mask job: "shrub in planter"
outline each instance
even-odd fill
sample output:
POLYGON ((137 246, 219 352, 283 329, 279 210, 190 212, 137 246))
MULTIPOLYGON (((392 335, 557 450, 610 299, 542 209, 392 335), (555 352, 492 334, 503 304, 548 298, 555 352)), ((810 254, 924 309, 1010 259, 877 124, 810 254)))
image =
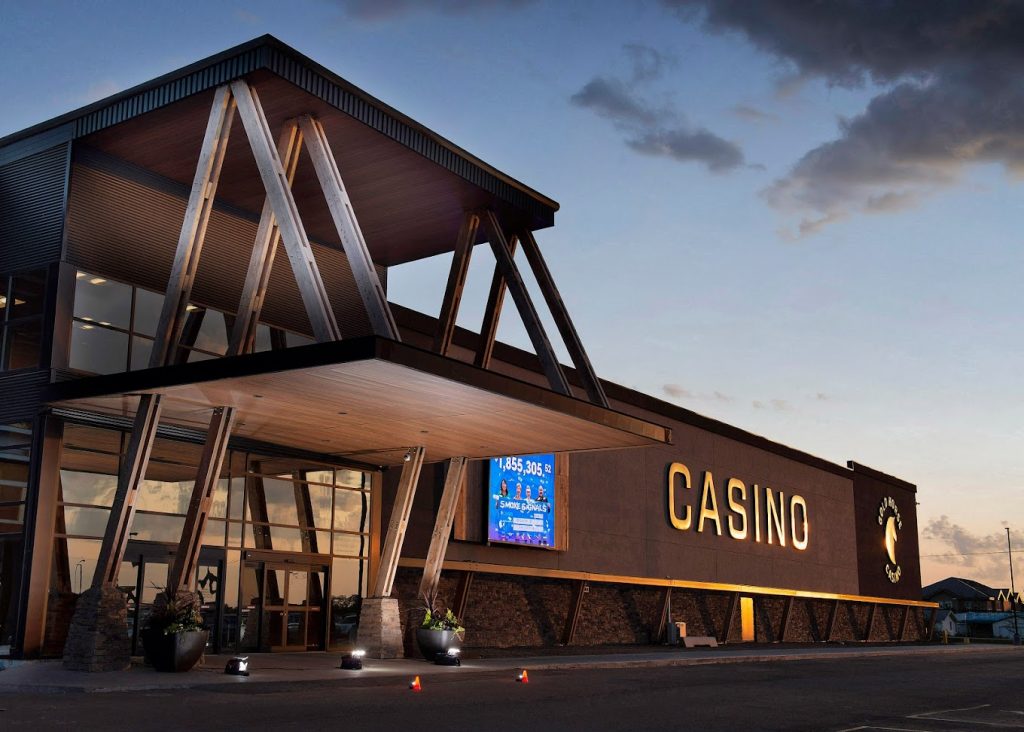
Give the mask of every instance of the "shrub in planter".
POLYGON ((452 648, 459 648, 464 638, 465 628, 450 608, 440 601, 436 594, 424 596, 424 618, 416 633, 417 643, 421 653, 425 659, 434 661, 438 653, 443 653, 452 648))
POLYGON ((176 592, 169 587, 158 595, 145 627, 142 632, 142 638, 146 661, 158 671, 178 672, 191 670, 202 658, 208 638, 208 631, 203 628, 198 594, 190 592, 176 592))

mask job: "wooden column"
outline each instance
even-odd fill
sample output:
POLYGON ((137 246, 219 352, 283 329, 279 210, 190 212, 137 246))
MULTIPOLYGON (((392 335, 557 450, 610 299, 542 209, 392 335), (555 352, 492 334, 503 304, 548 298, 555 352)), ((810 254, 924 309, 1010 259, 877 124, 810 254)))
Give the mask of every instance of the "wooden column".
POLYGON ((219 407, 214 410, 209 426, 181 536, 168 577, 168 586, 178 590, 194 591, 195 587, 197 566, 207 519, 220 475, 235 414, 235 407, 219 407))
POLYGON ((212 210, 236 106, 227 86, 217 88, 202 146, 167 288, 157 327, 149 365, 155 367, 166 365, 175 345, 179 342, 187 306, 189 302, 208 223, 212 210))
POLYGON ((442 355, 447 355, 455 330, 457 318, 479 225, 479 216, 468 212, 463 219, 457 240, 433 345, 433 350, 442 355))
POLYGON ((448 470, 426 560, 418 593, 419 597, 432 597, 436 592, 453 522, 458 499, 462 489, 466 463, 466 457, 453 457, 448 462, 448 470))
POLYGON ((537 243, 531 231, 524 229, 520 235, 524 253, 529 263, 555 323, 591 402, 604 407, 608 407, 608 400, 594 370, 537 243))
POLYGON ((135 510, 135 504, 139 486, 143 480, 156 435, 162 403, 162 395, 146 393, 140 396, 127 451, 119 472, 117 487, 99 553, 92 583, 93 589, 107 585, 116 586, 118 574, 128 541, 135 510))
MULTIPOLYGON (((229 344, 228 355, 248 353, 253 350, 259 321, 280 236, 280 230, 275 219, 273 209, 268 198, 264 203, 242 293, 229 344)), ((283 165, 289 189, 293 183, 302 145, 302 135, 296 122, 290 121, 285 123, 279 138, 277 150, 283 165)))
POLYGON ((237 104, 239 116, 244 127, 283 242, 317 341, 322 342, 341 340, 340 332, 323 282, 288 182, 288 176, 276 149, 267 122, 255 91, 245 81, 237 80, 230 84, 237 104))
POLYGON ((306 144, 329 209, 358 289, 365 305, 367 314, 375 335, 394 340, 400 340, 400 336, 366 243, 322 125, 320 121, 308 115, 299 118, 299 125, 306 140, 306 144))
POLYGON ((587 581, 581 580, 575 584, 574 592, 570 606, 570 610, 567 619, 563 637, 563 644, 568 646, 572 644, 578 624, 583 602, 583 597, 587 589, 587 581))
MULTIPOLYGON (((505 278, 501 273, 501 267, 496 263, 485 309, 484 318, 481 326, 477 352, 475 358, 475 365, 481 368, 489 368, 496 340, 497 330, 506 290, 505 278)), ((514 236, 510 236, 506 238, 510 257, 514 257, 518 239, 514 236)))
POLYGON ((382 553, 373 594, 373 597, 380 598, 390 597, 412 505, 425 454, 423 446, 410 449, 410 459, 404 463, 382 553))
POLYGON ((840 604, 840 600, 835 600, 830 610, 825 639, 826 642, 830 642, 834 635, 835 626, 837 621, 840 604))
POLYGON ((492 210, 483 210, 480 215, 489 234, 491 247, 500 270, 519 312, 552 390, 565 395, 571 395, 568 383, 541 322, 538 314, 519 271, 509 252, 507 241, 496 216, 492 210))

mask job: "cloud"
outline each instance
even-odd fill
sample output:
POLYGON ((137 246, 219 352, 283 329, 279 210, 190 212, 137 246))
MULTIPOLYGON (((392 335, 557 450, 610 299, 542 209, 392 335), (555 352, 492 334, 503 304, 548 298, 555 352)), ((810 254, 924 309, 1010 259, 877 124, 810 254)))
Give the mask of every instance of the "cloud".
POLYGON ((742 119, 755 122, 764 122, 775 121, 779 118, 775 115, 746 104, 737 104, 732 107, 730 111, 736 116, 742 119))
POLYGON ((999 164, 1015 178, 1024 174, 1024 3, 995 0, 938 3, 838 0, 827 3, 762 0, 756 3, 733 0, 661 0, 688 22, 700 19, 712 32, 740 34, 756 47, 780 60, 788 69, 786 80, 820 78, 835 86, 856 87, 871 82, 883 87, 861 114, 839 120, 837 137, 804 153, 789 172, 762 192, 769 204, 800 219, 794 237, 809 236, 853 214, 876 214, 903 210, 961 181, 970 165, 999 164))
POLYGON ((662 388, 664 393, 671 397, 679 399, 680 398, 692 398, 694 395, 688 390, 677 384, 665 384, 662 388))
POLYGON ((531 4, 536 0, 432 0, 428 3, 421 0, 333 0, 352 18, 367 21, 378 21, 392 19, 421 12, 435 12, 446 15, 466 15, 491 11, 515 10, 531 4))
POLYGON ((674 110, 670 104, 656 105, 638 92, 638 87, 662 76, 666 67, 673 64, 672 57, 640 44, 628 44, 623 47, 632 67, 630 83, 613 76, 596 76, 569 98, 572 104, 610 120, 620 130, 624 132, 626 145, 640 154, 666 158, 682 162, 696 162, 704 165, 711 171, 717 173, 732 170, 744 164, 744 154, 737 144, 720 137, 707 129, 691 126, 685 116, 674 110))
MULTIPOLYGON (((978 534, 950 521, 949 516, 943 515, 937 519, 931 519, 922 532, 924 538, 936 541, 947 546, 949 550, 937 557, 931 556, 925 558, 942 563, 950 574, 962 574, 997 588, 1008 586, 1009 570, 1005 530, 986 534, 978 534)), ((1014 546, 1024 545, 1024 532, 1010 531, 1014 546)), ((1022 566, 1015 555, 1015 571, 1022 566)))
POLYGON ((765 410, 769 409, 775 411, 791 411, 791 406, 786 400, 778 399, 772 399, 767 401, 757 400, 753 400, 751 404, 756 409, 761 409, 765 410))

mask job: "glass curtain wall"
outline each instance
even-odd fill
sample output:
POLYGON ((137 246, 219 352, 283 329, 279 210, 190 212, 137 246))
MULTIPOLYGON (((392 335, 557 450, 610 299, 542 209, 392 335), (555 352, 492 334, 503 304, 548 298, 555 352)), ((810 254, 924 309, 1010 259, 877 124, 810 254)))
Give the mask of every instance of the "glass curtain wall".
POLYGON ((46 274, 44 269, 8 276, 0 276, 0 370, 4 371, 39 367, 42 336, 43 311, 45 306, 46 274))
MULTIPOLYGON (((76 274, 76 286, 69 366, 78 371, 95 374, 112 373, 147 368, 163 301, 165 295, 79 270, 76 274)), ((234 316, 191 302, 187 307, 187 318, 182 330, 181 343, 171 362, 184 363, 219 357, 226 353, 234 316)), ((260 324, 257 329, 256 350, 263 351, 278 347, 290 347, 312 343, 308 337, 260 324)))
POLYGON ((20 586, 20 568, 23 555, 25 511, 30 465, 32 430, 29 423, 0 424, 0 656, 10 655, 12 645, 16 636, 17 606, 20 586))
MULTIPOLYGON (((206 526, 197 581, 216 649, 298 646, 318 648, 350 644, 358 621, 360 599, 366 590, 370 532, 370 475, 338 466, 313 464, 232 450, 225 461, 206 526), (269 567, 278 556, 294 563, 321 564, 327 570, 300 588, 297 580, 281 607, 290 613, 280 632, 296 638, 295 624, 302 622, 303 643, 274 643, 275 637, 252 638, 263 631, 255 616, 262 616, 273 598, 264 592, 264 576, 250 584, 243 575, 250 554, 258 555, 269 567)), ((51 593, 76 595, 90 585, 117 481, 119 463, 127 442, 126 433, 68 423, 65 428, 51 593)), ((118 581, 129 598, 129 610, 140 630, 156 594, 163 590, 168 568, 183 527, 201 449, 199 445, 158 438, 138 499, 129 548, 118 581)), ((274 591, 284 593, 284 582, 274 591)))

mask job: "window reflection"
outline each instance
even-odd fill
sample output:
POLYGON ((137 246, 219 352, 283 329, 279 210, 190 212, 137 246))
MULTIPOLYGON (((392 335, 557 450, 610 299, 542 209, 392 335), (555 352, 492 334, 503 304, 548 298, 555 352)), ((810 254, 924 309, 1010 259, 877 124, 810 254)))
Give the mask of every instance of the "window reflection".
POLYGON ((46 275, 44 269, 10 276, 0 276, 0 370, 14 370, 40 367, 42 354, 41 347, 43 336, 43 314, 45 307, 46 275))

